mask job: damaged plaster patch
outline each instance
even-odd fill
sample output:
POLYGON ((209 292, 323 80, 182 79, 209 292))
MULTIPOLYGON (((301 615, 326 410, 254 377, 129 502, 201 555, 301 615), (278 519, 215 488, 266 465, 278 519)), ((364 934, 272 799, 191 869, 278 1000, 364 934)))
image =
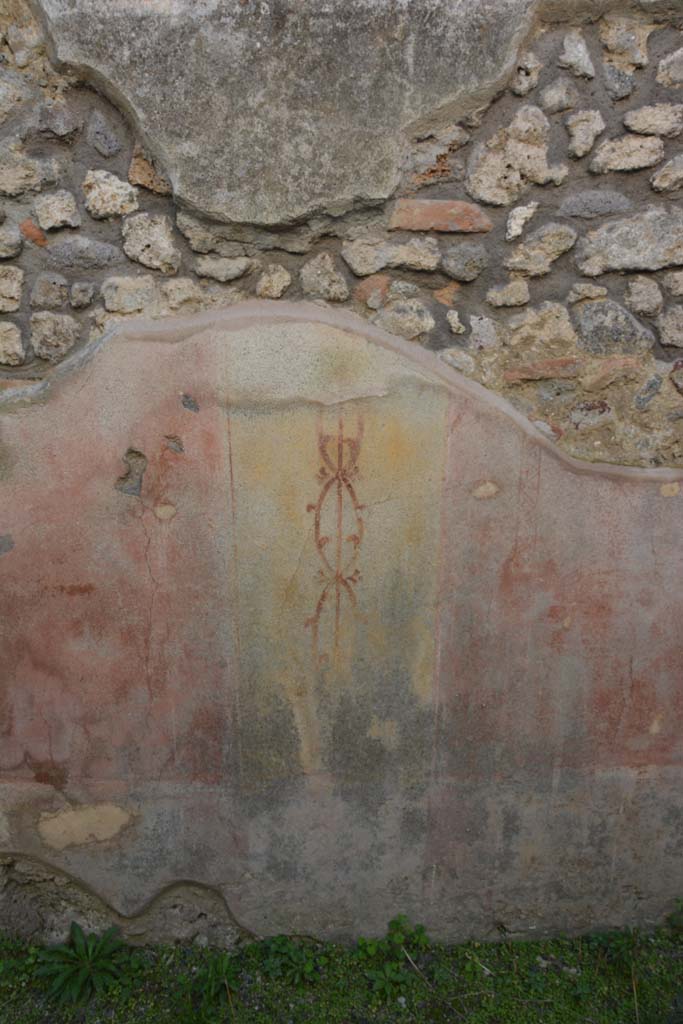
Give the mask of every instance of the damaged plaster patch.
POLYGON ((125 494, 138 497, 141 496, 143 477, 147 467, 147 459, 144 454, 130 447, 121 459, 127 466, 127 472, 116 481, 116 489, 125 494))
POLYGON ((476 499, 483 500, 489 499, 494 497, 499 493, 500 487, 493 481, 488 480, 480 483, 471 492, 476 499))
POLYGON ((660 485, 660 492, 663 497, 674 497, 678 495, 680 491, 680 484, 676 481, 660 485))
POLYGON ((80 846, 95 842, 103 842, 113 838, 132 821, 132 816, 130 812, 114 804, 105 803, 64 810, 54 814, 48 813, 41 814, 38 826, 39 835, 47 845, 57 850, 62 850, 70 846, 80 846))
POLYGON ((10 534, 4 534, 0 536, 0 555, 6 554, 13 550, 14 546, 15 546, 13 538, 10 534))
POLYGON ((161 521, 169 521, 176 516, 177 510, 173 504, 167 503, 162 503, 154 507, 154 513, 157 519, 161 521))
POLYGON ((236 922, 221 892, 196 883, 181 883, 173 885, 155 895, 148 904, 132 917, 121 915, 96 894, 83 887, 74 878, 31 858, 0 855, 0 920, 5 933, 13 937, 50 944, 66 941, 72 921, 77 921, 86 931, 101 932, 112 926, 119 928, 124 941, 134 944, 153 944, 170 941, 228 948, 234 947, 242 938, 253 937, 236 922))

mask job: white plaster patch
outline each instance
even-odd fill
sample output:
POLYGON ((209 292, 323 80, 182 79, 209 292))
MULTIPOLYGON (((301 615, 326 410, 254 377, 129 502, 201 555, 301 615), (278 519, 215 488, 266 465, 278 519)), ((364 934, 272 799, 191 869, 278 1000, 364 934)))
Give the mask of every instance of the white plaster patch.
POLYGON ((671 482, 660 485, 660 494, 665 497, 673 497, 678 495, 680 491, 680 484, 677 482, 671 482))
POLYGON ((494 481, 486 480, 475 486, 471 493, 474 498, 482 500, 493 498, 499 493, 500 489, 494 481))
POLYGON ((38 825, 38 830, 43 841, 53 849, 62 850, 70 846, 77 846, 106 841, 116 836, 132 819, 131 813, 123 808, 110 803, 103 803, 64 810, 56 813, 42 813, 38 825))
POLYGON ((161 521, 168 521, 174 518, 177 512, 176 508, 173 504, 167 503, 163 503, 154 507, 154 515, 161 521))

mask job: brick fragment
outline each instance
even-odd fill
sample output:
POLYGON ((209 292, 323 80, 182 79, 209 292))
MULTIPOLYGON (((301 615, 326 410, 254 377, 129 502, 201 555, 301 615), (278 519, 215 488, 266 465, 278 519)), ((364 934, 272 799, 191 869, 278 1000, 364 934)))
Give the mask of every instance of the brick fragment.
POLYGON ((442 200, 410 199, 404 198, 397 201, 394 207, 389 224, 390 230, 430 231, 468 233, 490 231, 494 225, 480 206, 467 202, 455 200, 442 200))
POLYGON ((353 297, 357 302, 362 303, 373 309, 379 309, 382 304, 386 301, 391 283, 391 278, 388 274, 376 273, 362 280, 356 287, 353 292, 353 297))
POLYGON ((582 361, 572 357, 559 357, 541 360, 527 364, 522 364, 504 371, 504 380, 508 383, 519 383, 527 381, 561 378, 576 378, 582 370, 582 361))
POLYGON ((434 299, 443 305, 450 306, 454 303, 457 293, 461 290, 461 286, 458 282, 454 281, 444 287, 433 292, 434 299))
POLYGON ((30 218, 24 220, 19 224, 19 228, 23 236, 37 246, 43 247, 47 245, 47 238, 44 232, 30 218))

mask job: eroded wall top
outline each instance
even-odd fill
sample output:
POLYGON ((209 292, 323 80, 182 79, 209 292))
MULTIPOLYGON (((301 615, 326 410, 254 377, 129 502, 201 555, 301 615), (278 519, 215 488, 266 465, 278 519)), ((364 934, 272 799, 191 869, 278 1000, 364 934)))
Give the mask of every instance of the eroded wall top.
POLYGON ((128 0, 39 0, 57 59, 83 69, 130 112, 170 175, 177 199, 220 220, 264 224, 286 223, 318 212, 343 213, 357 204, 385 200, 398 186, 405 145, 402 130, 446 107, 473 107, 510 71, 521 38, 528 28, 537 3, 531 0, 420 0, 419 4, 396 0, 152 0, 142 3, 128 0))

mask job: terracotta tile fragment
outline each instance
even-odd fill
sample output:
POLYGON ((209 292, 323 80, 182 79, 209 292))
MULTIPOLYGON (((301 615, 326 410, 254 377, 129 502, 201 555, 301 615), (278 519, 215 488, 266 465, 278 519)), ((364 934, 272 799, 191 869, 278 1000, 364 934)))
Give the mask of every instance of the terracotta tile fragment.
POLYGON ((391 278, 388 274, 376 273, 366 278, 359 283, 354 290, 353 296, 356 301, 361 302, 373 308, 378 308, 386 300, 391 283, 391 278))
POLYGON ((461 288, 460 283, 453 281, 444 287, 433 292, 434 299, 443 305, 450 306, 454 303, 457 294, 461 288))
POLYGON ((38 246, 43 247, 47 245, 47 238, 45 234, 38 225, 29 218, 22 221, 19 225, 20 231, 25 238, 38 246))
POLYGON ((390 230, 400 229, 415 231, 433 231, 466 233, 490 231, 493 226, 491 220, 480 206, 472 203, 456 200, 403 199, 398 200, 394 206, 389 225, 390 230))

